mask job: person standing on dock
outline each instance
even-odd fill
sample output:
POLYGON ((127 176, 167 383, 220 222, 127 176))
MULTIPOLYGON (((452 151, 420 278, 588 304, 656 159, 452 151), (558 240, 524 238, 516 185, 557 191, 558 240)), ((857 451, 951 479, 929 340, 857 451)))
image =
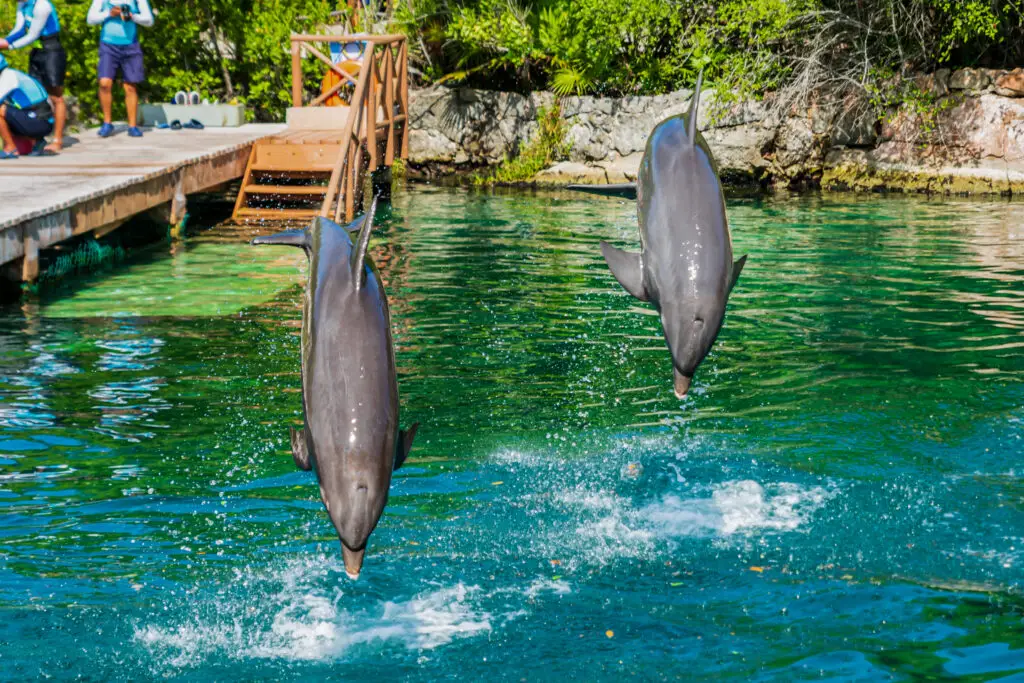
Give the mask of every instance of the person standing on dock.
POLYGON ((15 136, 31 139, 37 144, 53 131, 54 123, 53 113, 47 92, 41 84, 30 76, 8 66, 6 58, 0 53, 0 136, 3 146, 0 158, 4 160, 19 158, 15 136))
POLYGON ((33 48, 30 54, 28 75, 45 86, 51 100, 55 120, 53 141, 45 147, 45 151, 57 153, 62 150, 67 108, 64 96, 67 56, 60 39, 60 24, 57 13, 50 0, 24 0, 18 2, 15 26, 9 35, 0 40, 0 50, 19 49, 33 45, 39 40, 39 46, 33 48))
POLYGON ((100 137, 109 137, 115 131, 112 123, 113 83, 118 71, 122 72, 123 76, 130 137, 142 137, 143 133, 138 126, 138 94, 137 87, 145 78, 143 55, 138 36, 137 26, 153 26, 154 18, 148 0, 93 0, 86 19, 90 25, 102 25, 99 49, 99 96, 104 122, 98 132, 100 137))

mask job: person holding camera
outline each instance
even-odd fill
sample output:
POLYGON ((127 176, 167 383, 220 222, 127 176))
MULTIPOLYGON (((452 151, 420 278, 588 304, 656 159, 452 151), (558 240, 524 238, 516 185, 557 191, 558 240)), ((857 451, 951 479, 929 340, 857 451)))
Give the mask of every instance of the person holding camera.
POLYGON ((53 141, 45 147, 45 151, 55 153, 62 150, 67 108, 64 98, 64 90, 67 56, 59 37, 61 28, 55 8, 50 0, 21 0, 16 6, 17 14, 14 28, 6 38, 0 39, 0 51, 34 46, 30 53, 28 75, 45 86, 52 104, 55 120, 53 141))
POLYGON ((142 137, 143 133, 138 127, 138 95, 137 86, 145 79, 143 55, 138 36, 137 26, 153 26, 154 18, 148 0, 93 0, 86 19, 90 25, 102 25, 99 49, 99 95, 104 121, 98 133, 100 137, 109 137, 115 131, 112 124, 113 84, 118 72, 122 71, 129 127, 127 134, 131 137, 142 137))

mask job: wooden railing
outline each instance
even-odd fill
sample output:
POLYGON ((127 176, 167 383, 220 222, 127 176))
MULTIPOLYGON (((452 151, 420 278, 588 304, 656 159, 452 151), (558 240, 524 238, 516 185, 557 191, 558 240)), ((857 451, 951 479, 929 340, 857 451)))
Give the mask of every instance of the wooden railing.
POLYGON ((351 221, 360 204, 366 169, 374 171, 393 164, 395 157, 408 158, 408 50, 405 35, 340 36, 324 35, 293 35, 291 39, 293 107, 320 107, 349 86, 354 88, 348 103, 347 120, 337 137, 343 148, 331 176, 321 215, 339 221, 351 221), (306 104, 302 62, 306 54, 312 55, 339 76, 339 82, 306 104), (366 43, 358 77, 348 74, 315 44, 366 43))

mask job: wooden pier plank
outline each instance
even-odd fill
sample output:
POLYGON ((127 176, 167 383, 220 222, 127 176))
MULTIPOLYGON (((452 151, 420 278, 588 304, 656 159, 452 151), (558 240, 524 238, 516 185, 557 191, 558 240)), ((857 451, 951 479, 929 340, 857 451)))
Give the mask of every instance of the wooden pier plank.
POLYGON ((149 130, 143 138, 130 138, 123 133, 107 139, 97 138, 95 130, 83 132, 75 143, 58 156, 28 157, 0 162, 0 265, 27 256, 21 270, 23 277, 30 279, 35 276, 35 265, 30 262, 38 250, 82 232, 99 229, 170 201, 178 187, 189 193, 198 192, 243 176, 252 143, 283 130, 285 126, 274 124, 250 124, 237 128, 210 128, 203 130, 149 130))

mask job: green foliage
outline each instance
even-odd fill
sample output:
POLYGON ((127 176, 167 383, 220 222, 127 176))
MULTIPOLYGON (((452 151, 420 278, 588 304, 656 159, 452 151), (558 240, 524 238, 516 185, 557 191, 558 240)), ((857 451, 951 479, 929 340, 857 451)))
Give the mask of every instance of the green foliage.
MULTIPOLYGON (((869 94, 887 87, 878 81, 882 74, 897 75, 944 66, 1017 66, 1024 58, 1024 0, 367 0, 368 7, 355 13, 364 31, 408 34, 413 78, 420 83, 463 82, 480 87, 521 90, 550 89, 560 96, 654 94, 692 86, 700 68, 721 93, 747 98, 798 84, 804 88, 825 84, 859 88, 869 94)), ((288 35, 292 32, 313 32, 336 9, 350 14, 347 0, 155 0, 156 26, 141 31, 149 78, 141 94, 150 101, 169 101, 177 90, 196 90, 209 99, 245 101, 255 120, 280 120, 291 99, 288 35)), ((80 100, 85 118, 97 116, 96 78, 98 28, 85 25, 89 0, 53 0, 60 14, 69 55, 68 90, 80 100)), ((12 25, 16 0, 0 0, 0 33, 12 25)), ((325 70, 319 62, 310 58, 303 62, 311 89, 325 70)), ((7 53, 15 68, 27 67, 27 49, 7 53)))
POLYGON ((521 146, 518 154, 513 159, 506 158, 491 174, 474 177, 474 185, 506 185, 529 182, 541 171, 549 167, 556 161, 567 156, 570 150, 565 138, 566 132, 562 118, 560 106, 556 103, 550 107, 543 107, 539 109, 537 117, 538 129, 533 138, 527 143, 521 146))

